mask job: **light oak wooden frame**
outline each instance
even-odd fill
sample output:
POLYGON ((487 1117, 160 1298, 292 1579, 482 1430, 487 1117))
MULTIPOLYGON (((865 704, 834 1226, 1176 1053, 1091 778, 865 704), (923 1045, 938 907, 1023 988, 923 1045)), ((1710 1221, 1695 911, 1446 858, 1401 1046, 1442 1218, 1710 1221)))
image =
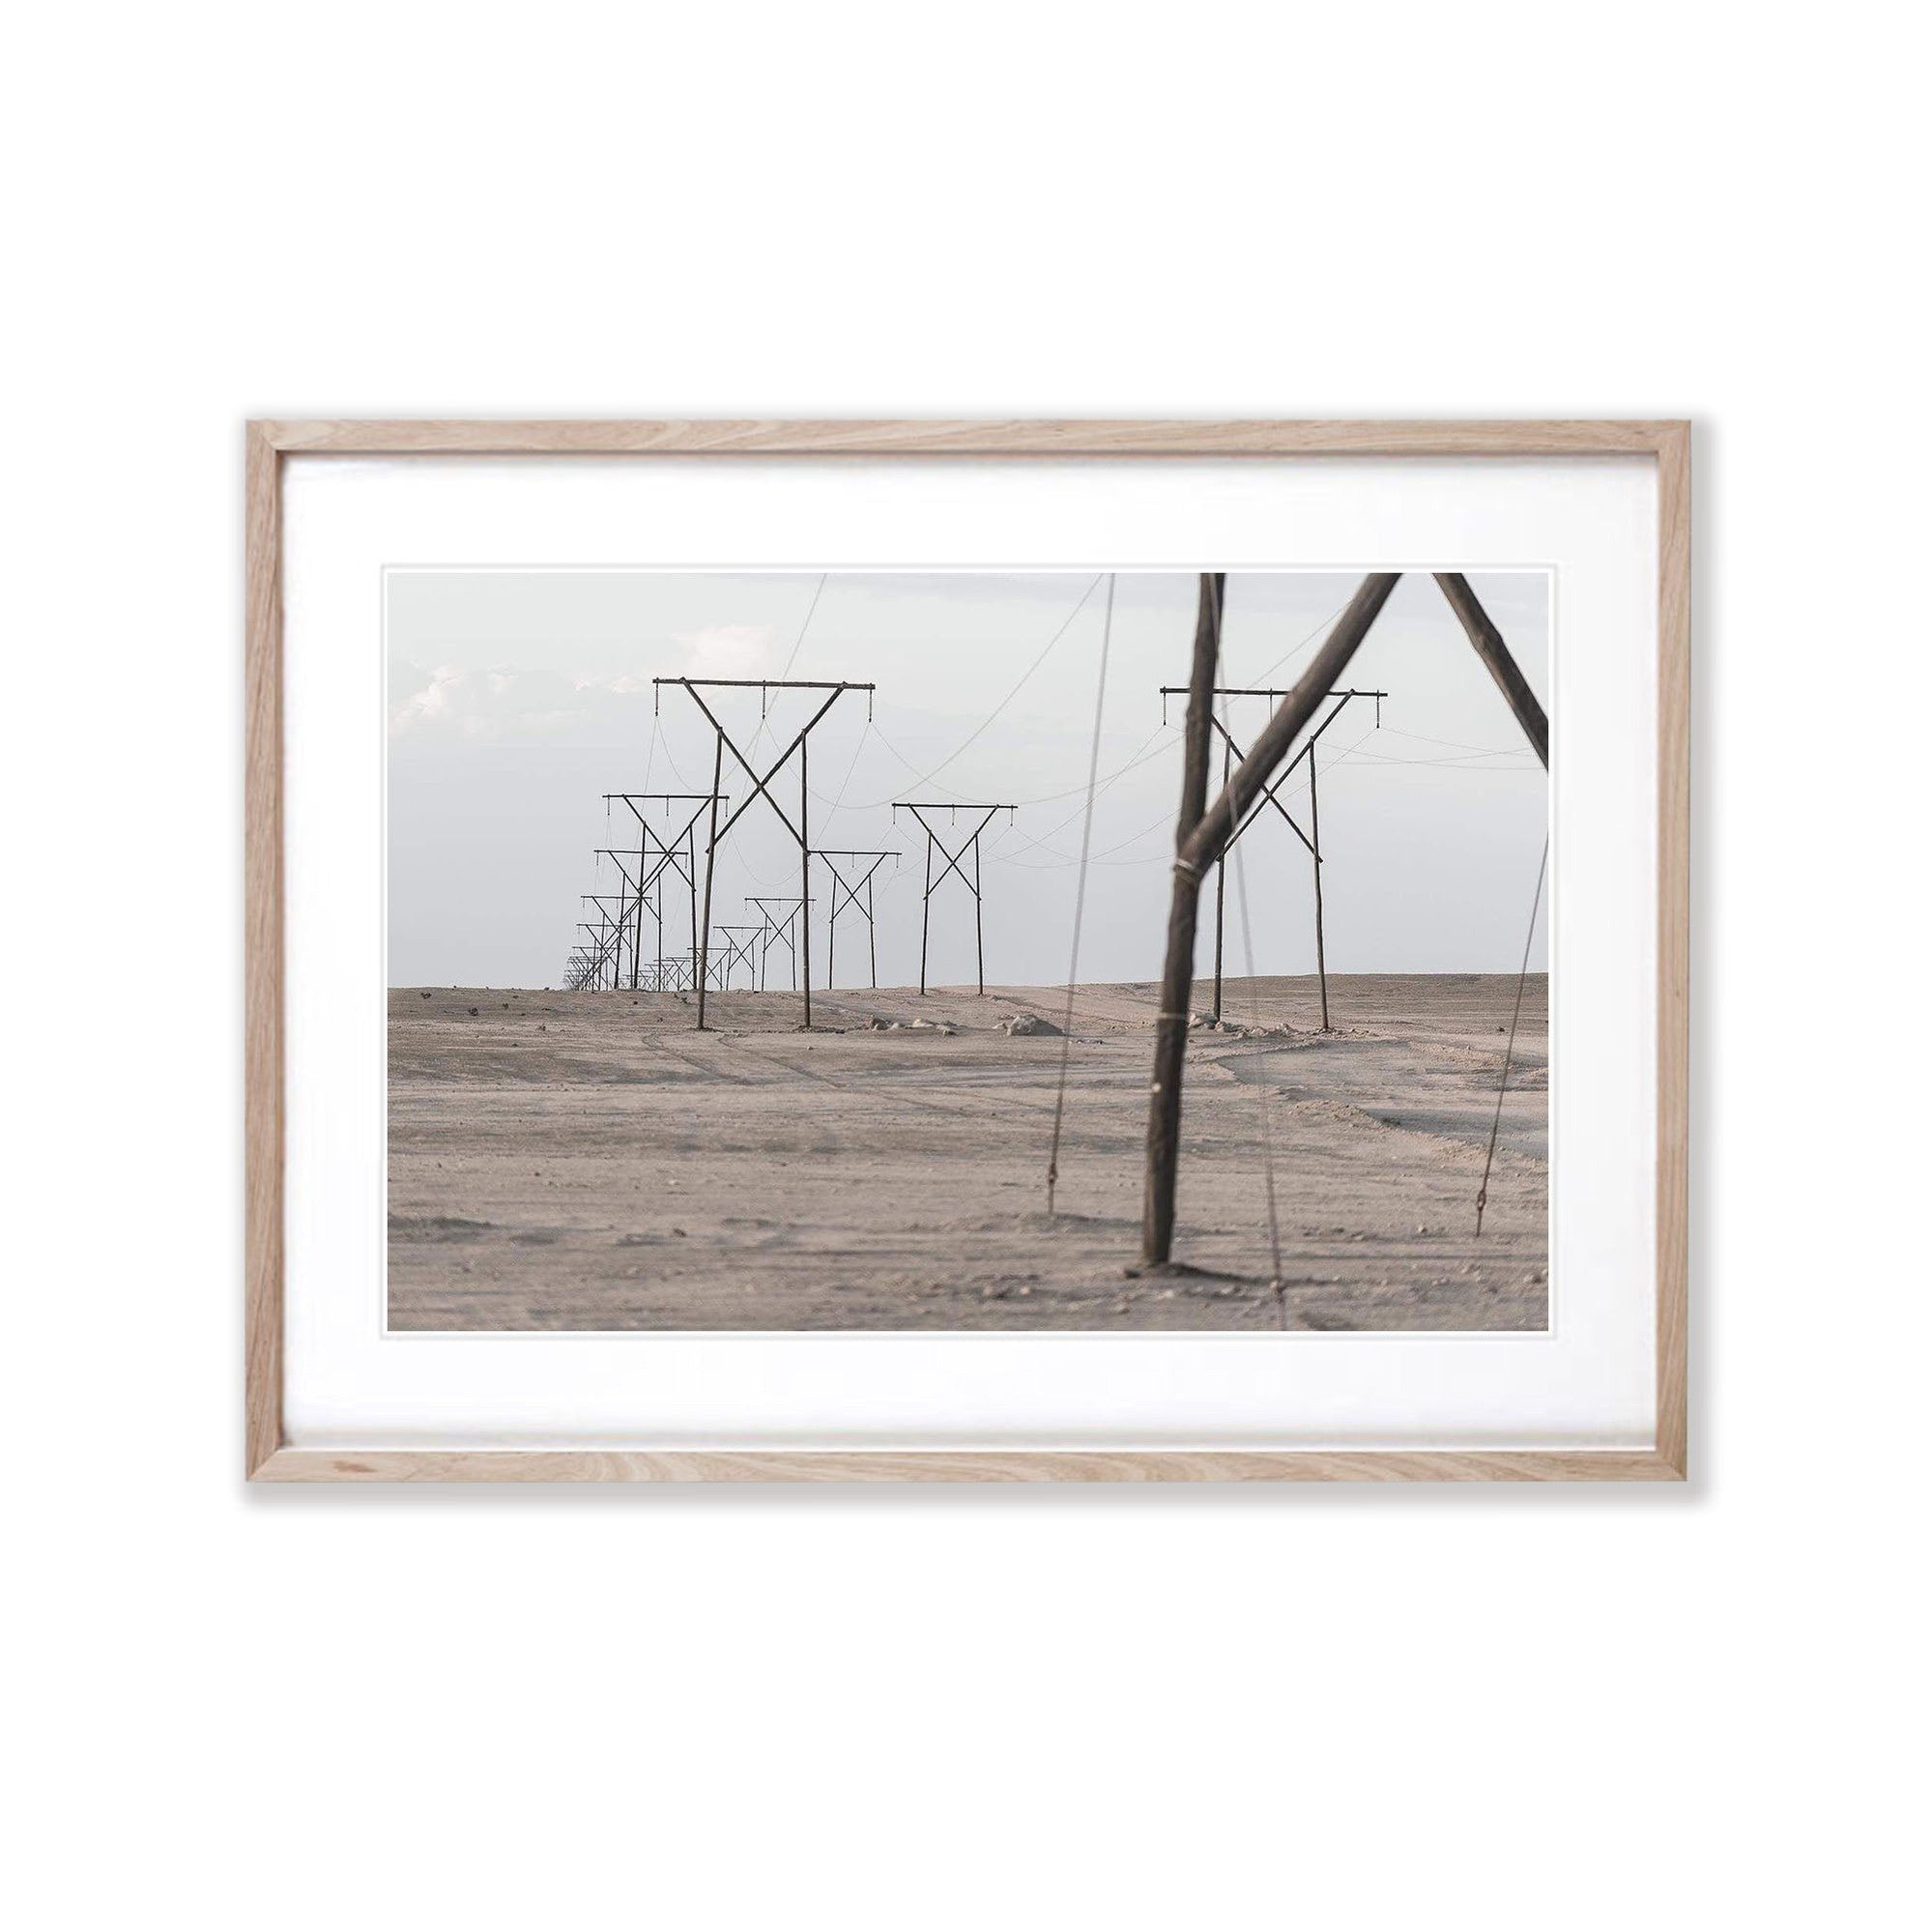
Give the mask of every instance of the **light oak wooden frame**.
POLYGON ((263 1482, 927 1482, 1682 1481, 1687 1471, 1690 575, 1690 425, 1681 420, 1403 421, 762 420, 252 420, 245 430, 246 907, 245 1475, 263 1482), (934 457, 1648 456, 1658 463, 1659 591, 1658 933, 1657 1438, 1650 1451, 1359 1452, 1243 1451, 740 1451, 303 1450, 283 1442, 283 938, 281 458, 290 454, 762 455, 934 457))

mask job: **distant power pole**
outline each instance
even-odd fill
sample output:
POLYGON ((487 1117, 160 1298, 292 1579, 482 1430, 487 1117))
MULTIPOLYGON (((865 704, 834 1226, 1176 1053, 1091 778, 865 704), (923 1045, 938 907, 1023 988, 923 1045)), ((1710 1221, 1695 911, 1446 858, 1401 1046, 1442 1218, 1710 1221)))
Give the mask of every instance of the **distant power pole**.
MULTIPOLYGON (((1322 866, 1314 745, 1352 699, 1373 699, 1378 728, 1386 691, 1350 689, 1327 694, 1337 701, 1290 762, 1274 779, 1257 781, 1254 796, 1216 859, 1216 898, 1213 1017, 1218 1024, 1222 1016, 1225 927, 1225 875, 1227 851, 1267 805, 1273 808, 1311 854, 1313 868, 1314 933, 1322 1030, 1330 1030, 1330 1013, 1326 976, 1322 866), (1307 760, 1311 830, 1306 833, 1277 794, 1303 761, 1307 760)), ((1228 731, 1222 709, 1211 710, 1208 723, 1223 744, 1223 784, 1226 789, 1233 764, 1248 755, 1228 731)), ((1285 689, 1216 686, 1211 694, 1214 700, 1253 697, 1276 702, 1289 695, 1285 689)), ((1164 716, 1169 697, 1189 697, 1189 687, 1161 687, 1164 716)))
POLYGON ((595 849, 595 856, 612 858, 629 897, 620 894, 620 924, 627 939, 630 958, 628 983, 630 991, 639 991, 642 945, 642 916, 647 909, 652 913, 655 927, 657 958, 662 958, 661 888, 653 872, 648 879, 642 872, 634 877, 625 861, 638 862, 641 854, 603 848, 595 849))
POLYGON ((787 949, 791 965, 792 989, 797 991, 797 924, 802 911, 808 916, 808 901, 793 898, 751 896, 746 903, 758 909, 762 922, 759 936, 760 955, 759 989, 764 990, 766 964, 773 946, 781 944, 787 949))
POLYGON ((884 858, 901 856, 897 851, 857 851, 818 849, 816 855, 824 862, 832 883, 827 934, 827 991, 833 987, 836 920, 842 907, 858 909, 867 926, 872 988, 877 989, 876 933, 872 878, 884 858), (838 869, 841 860, 851 863, 869 861, 863 872, 849 880, 838 869))
MULTIPOLYGON (((632 793, 604 794, 605 803, 623 802, 638 823, 640 843, 636 855, 640 878, 646 887, 659 880, 667 868, 684 883, 689 896, 692 953, 698 952, 699 908, 695 854, 695 826, 711 803, 711 794, 632 793), (649 823, 644 807, 659 803, 668 811, 675 805, 688 805, 693 808, 668 838, 649 823)), ((633 937, 633 991, 637 984, 637 961, 641 948, 641 905, 633 937)), ((662 961, 662 889, 653 910, 658 924, 658 959, 662 961)))
POLYGON ((583 921, 578 922, 579 929, 590 937, 585 950, 588 956, 586 966, 586 983, 589 991, 603 991, 603 975, 609 956, 611 933, 608 919, 601 918, 596 924, 583 921))
POLYGON ((720 991, 728 988, 733 967, 741 963, 747 969, 747 990, 756 990, 759 976, 758 945, 764 927, 740 924, 720 925, 713 929, 723 939, 725 950, 720 986, 720 991))
POLYGON ((583 902, 597 908, 601 922, 596 929, 600 955, 599 966, 608 968, 609 990, 617 990, 621 986, 624 967, 627 901, 620 894, 614 910, 609 898, 593 894, 579 895, 583 902))
POLYGON ((955 873, 974 897, 979 995, 985 992, 980 837, 998 812, 1007 811, 1010 823, 1017 807, 1009 804, 952 804, 942 801, 894 801, 891 812, 907 808, 927 834, 925 879, 922 904, 920 993, 923 997, 927 989, 927 964, 930 901, 937 886, 955 873), (949 849, 924 814, 949 811, 949 830, 956 824, 958 812, 982 815, 957 850, 949 849), (933 875, 933 856, 936 850, 946 861, 936 879, 933 875), (962 863, 970 854, 973 875, 968 879, 962 863))

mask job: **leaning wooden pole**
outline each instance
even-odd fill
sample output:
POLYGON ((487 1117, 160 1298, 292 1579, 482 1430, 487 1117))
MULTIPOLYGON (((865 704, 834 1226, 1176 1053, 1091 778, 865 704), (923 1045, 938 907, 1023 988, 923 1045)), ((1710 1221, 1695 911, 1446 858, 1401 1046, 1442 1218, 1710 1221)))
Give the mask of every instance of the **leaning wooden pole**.
MULTIPOLYGON (((1167 1262, 1171 1251, 1181 1112, 1181 1092, 1202 870, 1177 856, 1156 1031, 1146 1146, 1142 1258, 1148 1265, 1167 1262)), ((1202 573, 1200 579, 1184 740, 1183 787, 1176 829, 1177 855, 1183 851, 1203 812, 1209 774, 1211 712, 1218 662, 1225 573, 1202 573)))
POLYGON ((1547 717, 1497 629, 1462 573, 1439 572, 1434 576, 1478 653, 1494 679, 1545 767, 1549 767, 1547 717))
POLYGON ((1210 580, 1204 577, 1190 689, 1187 748, 1174 879, 1151 1092, 1143 1214, 1142 1264, 1159 1265, 1170 1259, 1181 1106, 1181 1090, 1199 885, 1207 868, 1225 853, 1243 816, 1340 678, 1399 581, 1399 573, 1370 574, 1214 803, 1202 811, 1207 773, 1209 710, 1219 632, 1221 582, 1213 579, 1212 622, 1204 679, 1202 662, 1210 580))

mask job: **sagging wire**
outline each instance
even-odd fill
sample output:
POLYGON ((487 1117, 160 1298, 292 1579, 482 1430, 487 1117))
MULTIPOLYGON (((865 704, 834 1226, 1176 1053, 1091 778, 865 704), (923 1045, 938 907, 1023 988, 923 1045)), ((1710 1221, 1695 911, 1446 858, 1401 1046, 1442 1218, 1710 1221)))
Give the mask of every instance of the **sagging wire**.
POLYGON ((1546 832, 1537 881, 1514 1001, 1482 1181, 1477 1197, 1476 1234, 1480 1239, 1487 1197, 1489 1178, 1500 1129, 1500 1122, 1514 1053, 1537 920, 1546 873, 1549 840, 1546 832))
POLYGON ((1110 633, 1117 576, 1109 574, 1085 807, 1063 1023, 1061 1054, 1047 1177, 1047 1210, 1050 1217, 1054 1213, 1054 1195, 1058 1174, 1057 1158, 1061 1136, 1072 1042, 1073 1012, 1087 875, 1087 861, 1097 790, 1098 764, 1110 644, 1110 633))

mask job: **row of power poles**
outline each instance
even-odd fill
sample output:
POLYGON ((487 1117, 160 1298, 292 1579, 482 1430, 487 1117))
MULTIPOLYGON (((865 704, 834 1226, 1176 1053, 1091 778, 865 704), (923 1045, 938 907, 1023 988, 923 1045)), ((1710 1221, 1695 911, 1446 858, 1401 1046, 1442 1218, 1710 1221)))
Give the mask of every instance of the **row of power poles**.
MULTIPOLYGON (((826 986, 832 985, 840 915, 855 915, 864 926, 871 983, 877 988, 875 879, 883 862, 903 855, 896 850, 814 848, 810 838, 809 753, 811 734, 847 693, 866 693, 869 712, 874 684, 840 680, 653 678, 658 702, 666 685, 684 690, 714 733, 712 790, 704 793, 606 793, 606 804, 622 803, 637 823, 637 847, 596 849, 617 867, 619 891, 583 895, 588 911, 567 961, 565 982, 571 989, 696 992, 698 1027, 706 1026, 708 994, 728 989, 740 969, 750 987, 764 988, 776 954, 783 951, 790 987, 803 995, 803 1024, 811 1026, 813 859, 820 861, 828 886, 826 986), (801 891, 797 896, 753 895, 745 904, 757 923, 713 923, 715 862, 720 845, 754 803, 763 800, 798 848, 801 891), (825 693, 811 715, 776 757, 761 769, 720 718, 706 692, 757 688, 765 707, 774 690, 825 693), (689 948, 667 955, 664 944, 666 885, 681 888, 689 908, 689 948), (750 785, 735 808, 722 784, 727 752, 750 785), (794 758, 798 768, 795 803, 775 788, 794 758), (652 805, 666 816, 662 828, 650 821, 652 805)), ((958 877, 974 898, 977 987, 985 989, 980 836, 1007 805, 901 799, 892 811, 909 810, 927 837, 922 903, 920 992, 925 994, 931 900, 948 878, 958 877), (964 840, 955 828, 963 811, 970 822, 964 840)))

